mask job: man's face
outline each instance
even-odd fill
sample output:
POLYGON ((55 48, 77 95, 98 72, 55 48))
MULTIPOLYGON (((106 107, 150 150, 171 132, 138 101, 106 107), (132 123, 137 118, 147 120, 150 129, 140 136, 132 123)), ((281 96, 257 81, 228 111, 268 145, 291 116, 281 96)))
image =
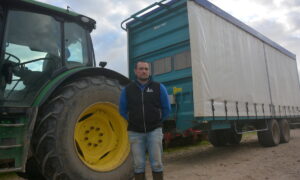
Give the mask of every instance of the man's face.
POLYGON ((134 71, 136 76, 138 80, 143 81, 147 81, 149 78, 150 73, 149 72, 149 64, 144 62, 138 62, 136 69, 134 71))

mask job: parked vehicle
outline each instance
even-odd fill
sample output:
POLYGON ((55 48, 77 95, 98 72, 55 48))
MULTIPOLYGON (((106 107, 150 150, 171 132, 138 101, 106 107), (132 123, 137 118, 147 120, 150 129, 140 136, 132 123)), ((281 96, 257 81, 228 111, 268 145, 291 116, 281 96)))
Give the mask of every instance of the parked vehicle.
MULTIPOLYGON (((127 122, 118 114, 118 102, 121 88, 129 82, 127 78, 120 74, 111 70, 103 68, 96 68, 94 53, 90 34, 95 27, 96 22, 92 19, 83 15, 35 1, 27 0, 1 0, 0 5, 1 58, 0 63, 0 172, 26 172, 18 174, 31 179, 87 179, 91 180, 108 179, 130 179, 132 173, 132 162, 130 154, 130 148, 127 136, 127 122)), ((104 68, 105 62, 99 63, 104 68)))
POLYGON ((173 0, 169 1, 163 0, 148 7, 138 12, 122 22, 121 27, 127 31, 128 39, 129 78, 134 78, 133 66, 138 60, 145 60, 151 64, 152 74, 153 79, 162 83, 167 87, 172 103, 172 114, 166 124, 166 129, 170 131, 181 132, 192 128, 207 131, 210 142, 215 146, 222 146, 230 144, 239 144, 243 133, 251 131, 257 131, 258 139, 262 146, 274 146, 289 141, 290 137, 289 121, 298 119, 300 114, 300 100, 299 81, 296 63, 296 56, 292 53, 258 32, 209 2, 205 0, 173 0))

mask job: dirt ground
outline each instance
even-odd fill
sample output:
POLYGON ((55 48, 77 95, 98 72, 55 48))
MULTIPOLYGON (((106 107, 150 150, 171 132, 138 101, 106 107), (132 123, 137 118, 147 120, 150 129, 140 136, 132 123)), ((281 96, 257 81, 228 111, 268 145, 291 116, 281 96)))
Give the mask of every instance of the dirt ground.
MULTIPOLYGON (((200 180, 204 179, 215 180, 293 180, 300 180, 300 129, 291 131, 291 139, 289 143, 279 145, 275 147, 266 148, 259 145, 256 134, 247 135, 238 146, 233 146, 217 148, 210 145, 194 147, 174 152, 164 154, 165 174, 165 180, 200 180)), ((148 166, 147 179, 152 179, 150 173, 150 169, 148 166)))
MULTIPOLYGON (((291 139, 289 143, 285 144, 280 144, 279 146, 267 148, 261 147, 258 143, 256 134, 246 135, 243 139, 240 145, 217 148, 215 148, 210 145, 196 146, 180 149, 173 152, 168 152, 164 154, 165 172, 165 180, 217 180, 296 180, 300 180, 300 129, 291 130, 291 139)), ((0 178, 2 180, 22 180, 14 175, 6 178, 0 178)), ((149 166, 147 168, 147 179, 150 180, 152 179, 149 166)))

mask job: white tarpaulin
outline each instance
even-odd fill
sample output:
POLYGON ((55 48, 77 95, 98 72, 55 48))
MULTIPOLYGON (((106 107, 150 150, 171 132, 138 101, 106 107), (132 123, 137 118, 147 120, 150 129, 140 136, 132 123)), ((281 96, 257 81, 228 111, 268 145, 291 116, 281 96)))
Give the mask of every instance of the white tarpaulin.
MULTIPOLYGON (((296 68, 297 66, 296 61, 285 55, 277 51, 273 48, 267 45, 265 45, 266 58, 267 60, 271 91, 272 101, 276 109, 276 115, 282 114, 283 110, 279 110, 279 105, 282 109, 283 106, 298 107, 300 106, 300 97, 298 79, 298 73, 296 68)), ((295 115, 291 107, 287 114, 290 115, 290 114, 295 115)))
POLYGON ((274 105, 289 106, 300 106, 300 93, 296 65, 296 61, 283 54, 247 32, 211 12, 203 7, 192 1, 187 1, 190 35, 192 65, 194 108, 194 113, 195 117, 212 116, 212 103, 214 107, 214 116, 237 116, 238 111, 239 116, 259 116, 263 115, 267 116, 271 115, 270 106, 272 97, 274 105), (269 87, 268 72, 270 75, 270 85, 269 87))

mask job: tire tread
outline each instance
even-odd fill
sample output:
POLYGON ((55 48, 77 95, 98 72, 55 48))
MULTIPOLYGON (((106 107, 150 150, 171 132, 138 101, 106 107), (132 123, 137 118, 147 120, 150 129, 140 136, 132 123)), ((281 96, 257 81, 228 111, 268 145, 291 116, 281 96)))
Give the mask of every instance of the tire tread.
POLYGON ((42 106, 38 116, 37 122, 33 133, 32 148, 33 154, 36 159, 42 173, 46 179, 72 179, 68 174, 63 168, 63 164, 59 160, 59 156, 57 153, 55 145, 50 149, 46 147, 50 145, 54 142, 55 144, 56 131, 56 127, 57 123, 60 119, 59 117, 63 110, 63 108, 60 108, 66 106, 66 102, 67 102, 77 94, 81 92, 81 90, 89 87, 89 85, 93 85, 100 86, 104 88, 107 86, 120 88, 118 81, 109 80, 103 76, 98 76, 94 77, 86 77, 75 80, 65 85, 61 88, 56 91, 52 97, 42 106), (51 165, 51 159, 58 159, 58 166, 51 165), (52 170, 48 171, 47 166, 51 166, 52 170))

